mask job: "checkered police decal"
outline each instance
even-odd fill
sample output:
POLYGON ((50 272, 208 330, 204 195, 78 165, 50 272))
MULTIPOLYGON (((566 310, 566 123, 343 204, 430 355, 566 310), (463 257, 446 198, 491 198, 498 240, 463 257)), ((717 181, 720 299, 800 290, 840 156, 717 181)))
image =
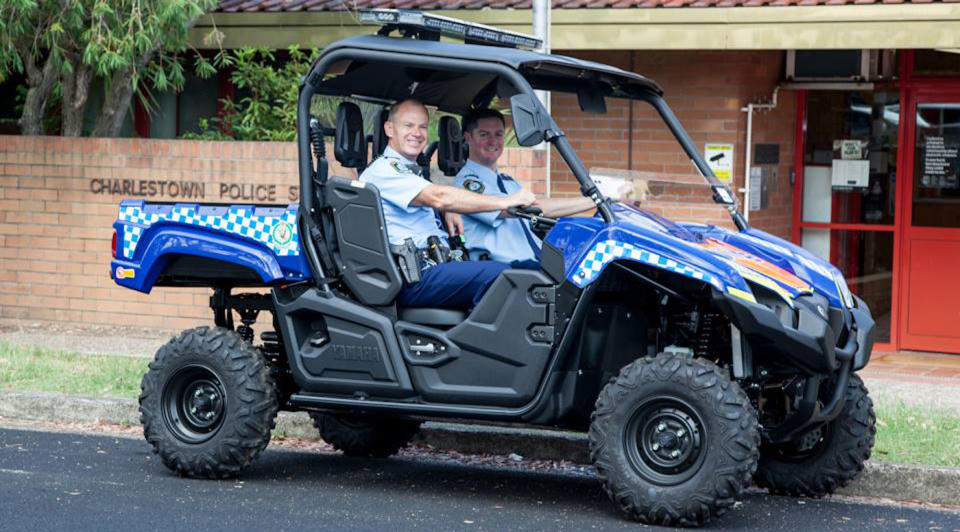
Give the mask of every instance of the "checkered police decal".
MULTIPOLYGON (((235 234, 264 244, 278 256, 299 256, 299 239, 295 208, 285 208, 277 215, 254 215, 255 209, 251 207, 222 207, 175 206, 171 210, 162 212, 145 212, 140 206, 120 206, 119 221, 124 222, 122 254, 124 258, 133 258, 139 240, 144 230, 154 224, 163 221, 208 228, 235 234), (277 241, 274 235, 282 235, 284 241, 277 241), (207 214, 212 211, 218 214, 207 214)), ((282 208, 268 209, 275 212, 282 208)))
POLYGON ((641 262, 689 277, 707 282, 722 290, 721 282, 709 274, 651 252, 636 247, 630 244, 611 240, 596 243, 578 267, 574 275, 573 282, 580 287, 585 286, 594 280, 608 263, 620 258, 624 258, 641 262))

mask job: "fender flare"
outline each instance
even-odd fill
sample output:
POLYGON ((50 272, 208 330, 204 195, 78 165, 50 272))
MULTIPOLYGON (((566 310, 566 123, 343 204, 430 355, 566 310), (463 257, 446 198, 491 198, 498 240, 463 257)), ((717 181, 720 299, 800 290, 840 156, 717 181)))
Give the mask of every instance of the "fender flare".
POLYGON ((195 227, 186 228, 159 225, 149 228, 140 240, 146 243, 139 261, 140 266, 147 266, 139 277, 139 283, 131 283, 130 287, 145 292, 149 292, 160 275, 164 272, 172 256, 188 255, 202 257, 243 266, 255 272, 265 284, 284 279, 283 271, 275 255, 264 245, 245 239, 232 237, 221 232, 195 227))

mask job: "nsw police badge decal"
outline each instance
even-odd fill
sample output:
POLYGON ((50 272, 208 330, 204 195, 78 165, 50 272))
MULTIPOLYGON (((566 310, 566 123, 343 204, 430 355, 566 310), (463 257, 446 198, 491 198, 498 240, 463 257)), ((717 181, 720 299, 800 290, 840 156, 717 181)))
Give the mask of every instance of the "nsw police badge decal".
POLYGON ((479 193, 483 193, 485 187, 483 183, 476 179, 471 179, 467 178, 463 183, 463 187, 468 190, 472 192, 479 193))

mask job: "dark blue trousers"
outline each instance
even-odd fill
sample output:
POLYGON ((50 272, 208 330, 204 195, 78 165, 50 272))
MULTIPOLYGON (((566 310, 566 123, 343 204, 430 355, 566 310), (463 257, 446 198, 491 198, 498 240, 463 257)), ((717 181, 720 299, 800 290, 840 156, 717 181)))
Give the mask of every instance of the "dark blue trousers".
POLYGON ((536 259, 528 259, 526 260, 522 260, 512 261, 510 264, 511 268, 518 269, 523 269, 540 270, 541 266, 540 261, 536 259))
POLYGON ((466 310, 475 306, 492 283, 502 271, 511 267, 507 264, 493 261, 466 261, 462 262, 448 262, 434 266, 422 272, 420 281, 406 288, 400 294, 397 301, 400 307, 414 307, 462 309, 466 310))

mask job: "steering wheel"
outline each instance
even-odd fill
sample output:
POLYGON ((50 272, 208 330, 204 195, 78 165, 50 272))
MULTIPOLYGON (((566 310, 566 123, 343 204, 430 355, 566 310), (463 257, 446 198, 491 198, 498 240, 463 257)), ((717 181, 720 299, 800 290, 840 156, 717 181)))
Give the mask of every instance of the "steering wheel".
POLYGON ((532 226, 536 229, 547 231, 557 223, 557 219, 542 216, 542 209, 532 206, 524 206, 522 207, 512 207, 507 209, 507 213, 513 216, 524 219, 529 220, 532 226))

